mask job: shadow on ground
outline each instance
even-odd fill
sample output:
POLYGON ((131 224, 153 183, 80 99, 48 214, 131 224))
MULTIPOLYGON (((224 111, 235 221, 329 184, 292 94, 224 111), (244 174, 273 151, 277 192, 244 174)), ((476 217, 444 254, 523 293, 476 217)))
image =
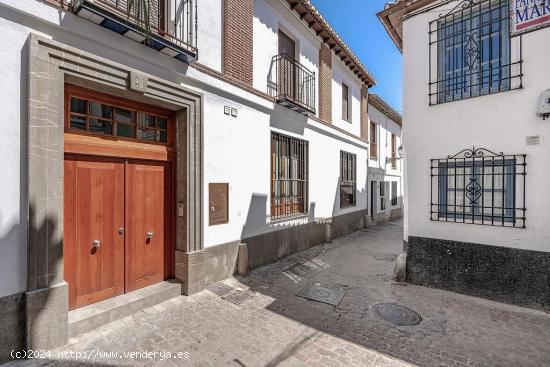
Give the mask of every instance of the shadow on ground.
POLYGON ((402 247, 402 224, 398 221, 387 224, 376 226, 290 256, 270 265, 253 270, 248 277, 237 277, 239 281, 254 291, 269 297, 273 300, 266 309, 320 331, 401 360, 421 366, 532 366, 550 365, 550 350, 547 343, 550 338, 550 315, 536 311, 434 289, 392 282, 391 277, 396 259, 402 247), (422 321, 417 325, 399 326, 382 319, 373 312, 372 306, 379 303, 394 303, 413 309, 421 315, 422 321), (314 301, 298 296, 304 289, 313 285, 324 287, 345 295, 337 305, 314 301))

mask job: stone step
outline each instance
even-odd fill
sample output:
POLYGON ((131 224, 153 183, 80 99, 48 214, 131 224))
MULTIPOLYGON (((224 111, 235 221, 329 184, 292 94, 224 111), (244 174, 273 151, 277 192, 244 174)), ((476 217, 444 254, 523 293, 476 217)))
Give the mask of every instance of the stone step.
POLYGON ((90 331, 105 324, 121 319, 146 308, 150 307, 181 295, 182 293, 181 283, 174 280, 168 280, 125 294, 76 309, 69 312, 69 338, 74 337, 86 332, 90 331))

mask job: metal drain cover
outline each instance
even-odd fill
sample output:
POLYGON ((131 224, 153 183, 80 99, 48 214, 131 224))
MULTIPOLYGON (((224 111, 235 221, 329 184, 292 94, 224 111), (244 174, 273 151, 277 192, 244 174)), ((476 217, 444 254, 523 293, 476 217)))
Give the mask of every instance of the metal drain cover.
POLYGON ((422 321, 422 317, 418 313, 413 310, 403 306, 397 304, 391 303, 380 303, 372 306, 372 309, 375 314, 382 319, 392 323, 399 326, 404 326, 417 325, 422 321))
POLYGON ((235 289, 234 288, 226 284, 222 283, 214 283, 205 288, 215 294, 221 297, 233 291, 235 289))
POLYGON ((297 295, 304 298, 333 305, 338 305, 341 301, 345 294, 345 290, 327 288, 317 285, 313 284, 313 285, 308 286, 299 292, 297 295))
POLYGON ((249 300, 253 299, 255 295, 255 293, 247 290, 243 291, 237 290, 235 290, 221 297, 223 299, 234 304, 239 305, 240 305, 249 300))

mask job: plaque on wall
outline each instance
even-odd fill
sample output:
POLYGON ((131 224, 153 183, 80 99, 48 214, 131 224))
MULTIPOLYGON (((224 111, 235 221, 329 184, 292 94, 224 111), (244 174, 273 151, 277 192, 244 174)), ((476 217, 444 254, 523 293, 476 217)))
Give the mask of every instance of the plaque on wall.
POLYGON ((209 226, 228 223, 229 222, 228 213, 228 195, 229 183, 209 183, 209 226))

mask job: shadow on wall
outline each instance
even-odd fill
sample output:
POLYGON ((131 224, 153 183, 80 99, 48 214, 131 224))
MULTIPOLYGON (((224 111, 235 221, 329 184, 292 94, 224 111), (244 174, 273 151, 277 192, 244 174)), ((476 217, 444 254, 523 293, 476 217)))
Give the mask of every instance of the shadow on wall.
MULTIPOLYGON (((25 323, 24 296, 21 292, 20 294, 10 295, 0 298, 0 364, 11 359, 10 354, 11 350, 23 350, 25 346, 25 323)), ((0 249, 3 255, 13 251, 12 247, 18 245, 18 234, 20 231, 20 225, 13 225, 0 240, 0 249)), ((7 273, 14 270, 8 270, 1 268, 2 276, 11 276, 7 273)))
MULTIPOLYGON (((36 330, 45 318, 49 318, 52 310, 57 307, 48 296, 50 292, 44 292, 41 297, 34 299, 29 297, 22 293, 0 299, 0 311, 2 312, 0 322, 0 363, 11 360, 11 350, 20 351, 27 347, 27 328, 31 336, 45 332, 36 330)), ((43 275, 32 279, 27 279, 27 291, 39 290, 48 287, 56 280, 55 276, 62 273, 63 261, 62 256, 63 242, 56 239, 57 221, 51 217, 39 219, 35 209, 35 205, 31 203, 29 207, 29 221, 30 225, 28 229, 33 238, 48 238, 48 255, 41 253, 28 253, 28 267, 43 275), (54 254, 59 254, 59 257, 54 254)), ((13 242, 14 234, 18 232, 21 226, 15 225, 0 241, 1 245, 14 246, 16 242, 13 242)))
POLYGON ((246 221, 242 229, 241 238, 246 239, 263 233, 287 228, 314 222, 315 218, 315 202, 310 203, 308 214, 295 219, 281 222, 271 223, 268 215, 267 214, 270 204, 268 204, 268 196, 264 194, 253 193, 250 202, 246 221))
POLYGON ((273 112, 270 115, 270 127, 293 133, 299 135, 303 137, 307 123, 309 117, 302 115, 290 110, 289 109, 278 104, 275 104, 273 112))
POLYGON ((323 242, 324 238, 324 233, 323 226, 315 223, 315 203, 310 203, 309 211, 307 215, 279 222, 271 223, 267 214, 267 206, 268 204, 267 195, 254 193, 252 196, 246 221, 241 234, 242 241, 248 244, 249 264, 251 269, 270 263, 296 252, 302 251, 310 247, 323 242))

